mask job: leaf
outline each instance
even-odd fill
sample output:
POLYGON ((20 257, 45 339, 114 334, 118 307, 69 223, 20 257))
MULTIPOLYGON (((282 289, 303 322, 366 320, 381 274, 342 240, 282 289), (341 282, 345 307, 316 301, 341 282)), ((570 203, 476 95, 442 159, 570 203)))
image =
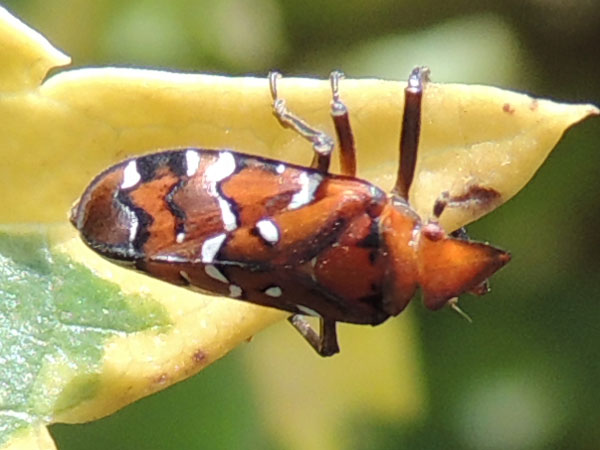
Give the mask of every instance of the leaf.
POLYGON ((48 71, 54 67, 66 65, 70 62, 70 58, 56 49, 42 36, 14 17, 5 9, 0 7, 0 46, 2 57, 2 66, 0 70, 0 92, 17 92, 23 90, 36 89, 46 76, 48 71))
POLYGON ((457 208, 450 208, 443 214, 441 222, 447 229, 452 230, 471 222, 488 213, 514 196, 529 182, 561 137, 567 128, 589 116, 598 115, 600 111, 593 104, 571 105, 533 98, 525 95, 485 86, 469 85, 431 85, 422 107, 430 112, 423 122, 423 148, 428 150, 422 156, 418 164, 415 184, 411 199, 422 218, 431 215, 431 207, 442 191, 449 191, 451 196, 460 196, 476 186, 497 193, 498 197, 489 202, 482 201, 478 204, 465 204, 457 208))
MULTIPOLYGON (((44 424, 55 422, 79 422, 101 417, 133 401, 192 375, 285 314, 237 301, 208 297, 173 287, 106 262, 85 247, 65 219, 71 205, 96 173, 127 156, 161 149, 181 147, 230 148, 304 164, 311 159, 310 146, 290 130, 283 129, 273 117, 267 79, 191 75, 129 69, 104 68, 63 71, 40 84, 50 68, 66 64, 69 60, 40 36, 0 9, 0 44, 3 60, 0 69, 0 150, 3 162, 0 173, 4 186, 0 223, 5 223, 0 235, 0 358, 3 362, 0 389, 0 447, 39 444, 40 448, 52 448, 44 424)), ((448 229, 469 222, 511 197, 530 179, 567 127, 599 111, 590 105, 560 105, 493 88, 429 84, 424 101, 422 148, 411 202, 426 218, 438 193, 447 190, 457 196, 473 185, 498 192, 495 202, 452 208, 442 217, 448 229)), ((397 151, 404 82, 347 79, 341 85, 341 95, 349 107, 356 137, 361 175, 388 189, 396 173, 397 151)), ((333 134, 328 109, 330 94, 327 80, 283 78, 279 91, 292 109, 313 124, 333 134)))
POLYGON ((0 356, 0 378, 3 382, 1 396, 3 405, 0 426, 0 440, 34 424, 59 415, 97 395, 103 386, 98 372, 102 364, 104 346, 109 339, 149 329, 154 334, 165 332, 171 325, 163 305, 147 297, 138 295, 125 296, 118 286, 94 276, 90 270, 50 248, 51 236, 42 230, 23 231, 22 227, 0 232, 0 299, 0 341, 2 345, 0 356))

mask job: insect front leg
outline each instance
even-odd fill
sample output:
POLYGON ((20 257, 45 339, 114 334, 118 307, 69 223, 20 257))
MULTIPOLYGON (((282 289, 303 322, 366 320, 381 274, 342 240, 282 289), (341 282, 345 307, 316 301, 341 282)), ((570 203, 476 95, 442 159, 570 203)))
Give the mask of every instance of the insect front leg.
POLYGON ((336 322, 332 320, 320 319, 320 333, 317 333, 308 322, 305 318, 300 315, 296 314, 288 318, 288 320, 300 333, 314 349, 319 355, 324 357, 333 355, 339 352, 339 346, 337 341, 336 322))
POLYGON ((329 169, 331 156, 334 146, 334 142, 332 138, 325 133, 312 127, 303 120, 288 109, 285 100, 278 97, 277 85, 277 81, 282 75, 277 72, 270 72, 268 76, 271 94, 273 101, 273 110, 274 114, 283 126, 291 128, 312 144, 315 154, 310 167, 317 169, 322 172, 327 173, 329 169))
POLYGON ((429 69, 426 67, 416 67, 410 74, 407 87, 405 89, 405 100, 400 142, 400 161, 396 183, 393 192, 408 201, 409 191, 413 180, 417 157, 421 126, 421 110, 422 96, 424 88, 429 79, 429 69))

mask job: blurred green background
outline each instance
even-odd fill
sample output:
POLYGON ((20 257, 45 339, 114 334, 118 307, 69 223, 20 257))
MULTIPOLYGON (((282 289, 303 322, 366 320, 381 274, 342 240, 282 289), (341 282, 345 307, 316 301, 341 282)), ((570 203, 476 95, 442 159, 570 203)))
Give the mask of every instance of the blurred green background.
MULTIPOLYGON (((60 449, 277 449, 284 448, 365 449, 600 449, 600 155, 600 119, 592 119, 568 133, 532 182, 516 198, 469 228, 474 237, 488 240, 513 252, 513 262, 493 279, 493 292, 482 300, 465 299, 462 305, 476 321, 470 326, 450 313, 431 314, 415 302, 410 309, 415 321, 419 382, 423 387, 418 414, 372 414, 368 403, 348 413, 337 412, 336 430, 303 428, 308 440, 274 434, 268 414, 282 414, 266 407, 253 364, 263 360, 261 371, 278 369, 278 357, 256 360, 251 353, 267 342, 269 331, 191 379, 133 405, 105 419, 86 425, 56 425, 50 428, 60 449)), ((413 65, 428 64, 434 80, 490 84, 569 102, 600 102, 600 1, 586 0, 424 1, 382 0, 362 1, 208 0, 94 0, 5 0, 3 5, 73 58, 74 66, 119 65, 234 74, 264 74, 272 68, 288 74, 324 77, 337 67, 353 77, 368 76, 404 79, 413 65)), ((372 351, 385 361, 389 352, 406 351, 392 344, 372 351)), ((353 376, 325 370, 317 372, 323 377, 353 376)), ((378 383, 379 369, 375 363, 371 369, 373 384, 378 383)), ((310 397, 315 391, 291 392, 291 397, 310 397)), ((327 364, 311 354, 312 365, 327 364)), ((286 330, 291 339, 299 340, 292 329, 286 330)), ((406 326, 406 321, 398 320, 392 327, 406 326)), ((292 411, 295 404, 282 405, 292 411)))

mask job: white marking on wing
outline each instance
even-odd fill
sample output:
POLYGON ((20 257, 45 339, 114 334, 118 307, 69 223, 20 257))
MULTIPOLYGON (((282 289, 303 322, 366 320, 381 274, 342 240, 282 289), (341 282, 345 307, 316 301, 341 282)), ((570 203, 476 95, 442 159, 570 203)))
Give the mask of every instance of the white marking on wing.
POLYGON ((320 175, 314 173, 309 175, 305 172, 301 172, 299 179, 301 189, 293 195, 288 207, 291 210, 299 208, 312 202, 315 192, 321 184, 322 178, 320 175))
POLYGON ((205 266, 205 271, 207 275, 216 280, 225 283, 229 283, 229 281, 223 273, 215 266, 211 264, 209 264, 205 266))
POLYGON ((265 290, 264 293, 268 296, 276 298, 280 297, 282 294, 282 290, 280 287, 276 286, 272 286, 265 290))
POLYGON ((236 166, 235 158, 231 152, 220 152, 217 161, 213 163, 206 169, 205 176, 208 183, 208 190, 211 196, 218 201, 225 230, 232 231, 238 227, 237 218, 233 211, 230 203, 224 198, 220 194, 217 190, 217 183, 225 179, 234 173, 236 166))
POLYGON ((298 305, 300 304, 296 305, 297 309, 303 313, 303 314, 315 317, 322 317, 319 313, 314 310, 303 305, 298 305))
POLYGON ((135 186, 141 180, 141 176, 137 168, 137 164, 136 160, 131 160, 126 166, 123 172, 123 179, 121 185, 121 189, 126 189, 135 186))
POLYGON ((241 297, 243 293, 243 291, 241 287, 234 284, 230 284, 229 287, 229 293, 230 297, 237 298, 241 297))
POLYGON ((200 160, 200 156, 198 152, 194 150, 188 150, 185 152, 186 166, 186 172, 187 176, 191 177, 197 172, 199 165, 200 160))
POLYGON ((192 284, 188 273, 184 271, 180 271, 180 276, 190 284, 192 284))
POLYGON ((236 215, 232 212, 231 204, 225 199, 219 196, 218 201, 221 211, 222 218, 224 226, 227 231, 232 231, 236 229, 238 225, 237 224, 237 219, 236 215))
POLYGON ((201 254, 201 263, 209 264, 213 262, 216 255, 220 249, 226 237, 226 233, 222 233, 204 241, 202 245, 201 254))
POLYGON ((231 152, 220 152, 217 161, 208 166, 206 170, 205 174, 207 181, 212 183, 216 183, 223 180, 228 177, 234 172, 236 168, 235 159, 231 152))
POLYGON ((280 235, 279 230, 276 224, 272 220, 266 219, 262 219, 256 223, 256 227, 261 237, 267 242, 273 245, 277 244, 280 239, 280 235))
POLYGON ((137 235, 139 227, 139 221, 137 216, 134 211, 132 211, 128 206, 123 206, 123 210, 127 216, 129 225, 129 242, 131 245, 134 241, 137 235))

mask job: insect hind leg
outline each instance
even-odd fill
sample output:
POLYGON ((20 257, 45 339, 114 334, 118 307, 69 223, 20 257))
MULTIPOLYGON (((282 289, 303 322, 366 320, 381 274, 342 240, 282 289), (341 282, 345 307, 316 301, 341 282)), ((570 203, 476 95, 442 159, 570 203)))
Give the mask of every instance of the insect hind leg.
POLYGON ((334 148, 334 142, 332 138, 325 133, 317 129, 312 127, 298 116, 290 111, 287 107, 286 101, 278 96, 277 81, 282 75, 278 72, 270 72, 268 77, 273 105, 273 112, 281 124, 285 127, 291 128, 301 136, 313 145, 314 155, 311 167, 325 173, 329 170, 331 155, 334 148))
POLYGON ((299 332, 321 357, 331 356, 339 352, 339 346, 337 341, 336 322, 332 320, 320 319, 320 333, 317 333, 303 316, 295 314, 288 318, 288 320, 299 332))

